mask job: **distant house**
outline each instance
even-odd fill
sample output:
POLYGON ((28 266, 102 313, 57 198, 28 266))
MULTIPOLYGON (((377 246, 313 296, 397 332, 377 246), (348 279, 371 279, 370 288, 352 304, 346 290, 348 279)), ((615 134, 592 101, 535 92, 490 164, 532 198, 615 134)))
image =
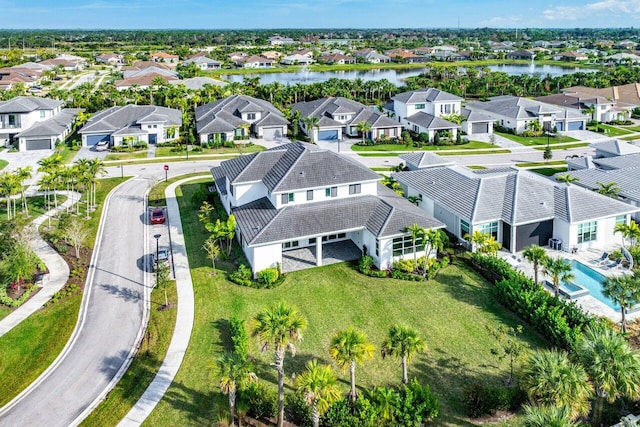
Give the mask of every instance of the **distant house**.
POLYGON ((535 53, 532 52, 532 51, 521 49, 513 51, 507 53, 506 57, 507 59, 520 60, 533 60, 535 57, 535 53))
POLYGON ((150 71, 145 71, 145 72, 116 81, 113 83, 117 90, 124 90, 134 88, 143 89, 151 87, 157 79, 161 80, 165 83, 170 83, 180 81, 177 77, 150 71))
POLYGON ((616 106, 620 109, 632 109, 637 106, 640 106, 640 83, 632 83, 628 84, 603 88, 593 88, 585 86, 575 86, 563 89, 562 92, 569 95, 576 94, 582 98, 598 96, 616 102, 616 106))
POLYGON ((158 52, 151 53, 150 57, 152 61, 164 63, 177 65, 179 61, 179 56, 177 55, 167 53, 162 51, 158 51, 158 52))
POLYGON ((276 35, 268 38, 269 45, 273 46, 288 45, 293 44, 296 42, 291 38, 287 37, 283 37, 279 35, 276 35))
POLYGON ((590 119, 602 122, 608 122, 614 120, 624 120, 629 113, 629 108, 621 108, 616 101, 610 100, 604 97, 578 93, 564 92, 564 93, 539 97, 535 100, 545 103, 574 109, 584 113, 585 109, 589 108, 593 108, 593 113, 590 119))
POLYGON ((260 56, 261 56, 270 60, 275 61, 276 61, 283 56, 285 56, 281 53, 276 51, 264 51, 266 52, 262 52, 260 56))
POLYGON ((166 64, 149 61, 138 61, 130 66, 124 66, 121 70, 124 78, 139 77, 148 74, 157 74, 169 77, 178 78, 178 73, 166 64))
POLYGON ((236 236, 255 275, 266 268, 280 267, 284 272, 323 265, 330 262, 355 260, 366 253, 372 257, 376 267, 383 269, 389 268, 395 260, 416 256, 425 256, 425 250, 413 244, 407 228, 415 224, 426 229, 437 229, 443 227, 443 223, 429 216, 405 199, 378 183, 379 176, 363 165, 347 157, 328 150, 323 150, 314 145, 296 142, 222 162, 211 170, 220 199, 227 213, 234 215, 237 224, 236 236))
POLYGON ((531 245, 547 246, 551 237, 560 240, 562 250, 569 251, 574 248, 584 250, 593 247, 604 247, 620 240, 614 232, 614 225, 620 221, 629 221, 629 216, 640 209, 575 185, 558 182, 529 171, 509 169, 474 171, 459 166, 427 168, 408 172, 393 173, 392 177, 406 189, 405 196, 415 196, 422 200, 419 206, 428 216, 432 216, 446 224, 447 230, 463 242, 476 231, 493 236, 508 252, 517 253, 531 245))
POLYGON ((105 64, 113 66, 118 66, 124 64, 124 58, 122 54, 110 53, 106 53, 95 56, 96 63, 105 64))
POLYGON ((234 95, 223 99, 197 107, 195 113, 196 127, 199 138, 201 144, 217 142, 232 141, 237 138, 248 138, 251 133, 259 138, 270 139, 281 139, 286 137, 288 121, 278 109, 266 101, 244 95, 234 95))
POLYGON ((397 52, 391 55, 388 55, 393 61, 401 63, 409 63, 414 62, 415 59, 419 58, 423 58, 423 57, 407 51, 400 51, 402 52, 397 52))
POLYGON ((194 77, 192 78, 177 80, 169 81, 170 84, 177 86, 184 85, 186 88, 194 90, 202 90, 206 85, 217 86, 221 87, 227 85, 227 82, 221 80, 215 79, 208 77, 194 77))
POLYGON ((605 59, 608 63, 613 64, 640 64, 640 56, 635 54, 627 53, 618 53, 613 55, 607 56, 605 59))
MULTIPOLYGON (((229 58, 232 62, 236 63, 246 58, 250 55, 245 52, 234 52, 230 54, 229 53, 229 58)), ((268 57, 266 58, 270 59, 274 58, 268 57)))
POLYGON ((82 137, 82 146, 91 147, 102 141, 108 141, 110 146, 131 145, 138 143, 159 144, 179 138, 179 129, 182 124, 182 114, 180 110, 163 107, 143 105, 128 105, 120 107, 115 106, 94 114, 78 132, 82 137))
POLYGON ((538 122, 542 129, 562 131, 584 130, 589 117, 573 109, 556 106, 520 97, 510 96, 499 96, 488 99, 488 101, 467 103, 466 108, 486 115, 503 128, 510 129, 519 134, 526 130, 529 122, 538 122))
POLYGON ((293 111, 300 111, 301 127, 305 134, 314 140, 341 141, 345 136, 352 137, 359 137, 357 128, 358 123, 367 122, 371 129, 364 137, 373 140, 383 137, 400 137, 402 126, 382 113, 353 100, 341 97, 330 97, 307 102, 298 102, 291 107, 293 111), (318 118, 317 129, 308 129, 303 119, 314 117, 318 118))
POLYGON ((293 55, 288 55, 281 58, 280 63, 286 65, 309 65, 315 62, 313 59, 306 55, 296 54, 291 54, 293 55))
POLYGON ((273 61, 269 59, 259 56, 254 55, 237 60, 236 63, 237 66, 243 68, 271 68, 273 65, 273 61))
POLYGON ((57 142, 63 142, 71 132, 76 115, 82 110, 78 109, 63 109, 61 101, 45 98, 20 96, 0 103, 0 146, 7 146, 15 145, 19 151, 54 149, 57 142))
POLYGON ((359 50, 353 52, 354 58, 361 58, 364 62, 369 63, 387 63, 391 62, 391 58, 385 55, 380 54, 373 49, 368 48, 359 50))
POLYGON ((581 61, 585 61, 589 59, 587 55, 585 53, 574 51, 568 51, 566 52, 562 52, 559 59, 563 61, 572 62, 581 61))
POLYGON ((4 68, 0 70, 0 91, 4 90, 8 90, 12 88, 17 84, 22 84, 28 87, 34 85, 36 81, 34 78, 24 73, 19 70, 10 68, 4 68))
POLYGON ((182 65, 187 66, 192 63, 198 66, 202 70, 206 70, 217 69, 221 68, 222 64, 221 62, 212 59, 202 55, 198 55, 190 58, 182 62, 182 65))
POLYGON ((78 71, 83 70, 86 66, 86 60, 82 59, 72 59, 59 58, 55 58, 38 62, 41 65, 46 66, 52 68, 58 67, 62 67, 66 71, 78 71))
POLYGON ((342 65, 345 64, 353 64, 357 61, 353 57, 342 54, 336 53, 338 54, 325 55, 321 56, 325 63, 330 64, 342 65))

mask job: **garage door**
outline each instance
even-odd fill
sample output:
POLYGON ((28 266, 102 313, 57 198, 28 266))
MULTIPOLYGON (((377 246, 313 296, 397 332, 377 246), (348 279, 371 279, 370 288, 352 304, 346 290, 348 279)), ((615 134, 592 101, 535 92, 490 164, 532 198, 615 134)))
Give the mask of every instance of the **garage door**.
POLYGON ((110 140, 110 136, 107 134, 103 134, 105 135, 88 135, 86 139, 87 143, 87 146, 93 146, 102 141, 106 141, 110 140))
POLYGON ((27 151, 34 150, 51 149, 51 140, 49 139, 32 139, 30 140, 26 140, 26 149, 27 151))
POLYGON ((569 122, 568 125, 568 130, 584 130, 584 122, 580 121, 578 122, 569 122))
POLYGON ((282 138, 283 134, 282 133, 282 129, 283 128, 280 127, 276 128, 263 128, 263 138, 266 139, 277 139, 282 138))
POLYGON ((473 134, 482 133, 488 133, 489 131, 489 125, 486 123, 472 123, 472 128, 471 130, 473 134))
POLYGON ((338 138, 338 130, 326 130, 322 131, 318 131, 318 139, 321 140, 337 140, 338 138))

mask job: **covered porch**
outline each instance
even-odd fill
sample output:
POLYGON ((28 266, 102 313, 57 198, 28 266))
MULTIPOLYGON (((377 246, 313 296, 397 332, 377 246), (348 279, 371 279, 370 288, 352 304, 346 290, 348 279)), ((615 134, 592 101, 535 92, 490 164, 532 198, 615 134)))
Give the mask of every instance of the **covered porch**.
POLYGON ((282 272, 286 273, 288 272, 301 270, 321 265, 326 265, 359 259, 362 255, 361 249, 351 240, 340 241, 327 243, 319 243, 311 246, 285 251, 282 252, 282 272), (320 252, 320 262, 318 262, 317 252, 320 252))

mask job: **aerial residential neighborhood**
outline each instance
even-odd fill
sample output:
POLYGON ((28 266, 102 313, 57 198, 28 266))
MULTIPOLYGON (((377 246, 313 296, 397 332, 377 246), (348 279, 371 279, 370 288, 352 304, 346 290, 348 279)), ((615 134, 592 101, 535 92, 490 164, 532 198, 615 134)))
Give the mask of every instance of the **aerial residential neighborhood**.
POLYGON ((640 421, 640 40, 633 2, 566 1, 561 5, 461 1, 438 4, 353 2, 299 4, 247 2, 207 5, 187 1, 153 5, 139 0, 90 3, 37 1, 1 4, 0 56, 0 426, 380 426, 634 426, 640 421))

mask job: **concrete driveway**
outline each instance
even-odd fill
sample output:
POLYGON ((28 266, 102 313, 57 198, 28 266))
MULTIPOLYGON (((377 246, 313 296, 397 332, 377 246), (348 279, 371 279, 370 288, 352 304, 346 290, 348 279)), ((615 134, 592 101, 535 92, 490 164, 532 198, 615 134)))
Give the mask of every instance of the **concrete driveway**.
MULTIPOLYGON (((149 233, 153 231, 145 223, 145 195, 151 183, 165 177, 162 164, 132 166, 124 169, 127 175, 140 175, 124 183, 113 191, 104 211, 87 287, 84 296, 78 325, 64 351, 47 371, 22 394, 0 410, 0 426, 66 426, 78 424, 115 384, 128 365, 132 352, 139 344, 146 319, 148 297, 152 286, 150 263, 149 233)), ((171 163, 170 176, 206 171, 220 162, 214 161, 171 163)), ((108 169, 108 176, 120 176, 120 168, 112 167, 108 169)))
POLYGON ((14 170, 21 167, 31 166, 34 173, 38 167, 38 161, 53 154, 55 150, 38 150, 19 152, 8 152, 7 149, 0 151, 0 158, 9 162, 8 166, 3 169, 2 172, 14 170))

